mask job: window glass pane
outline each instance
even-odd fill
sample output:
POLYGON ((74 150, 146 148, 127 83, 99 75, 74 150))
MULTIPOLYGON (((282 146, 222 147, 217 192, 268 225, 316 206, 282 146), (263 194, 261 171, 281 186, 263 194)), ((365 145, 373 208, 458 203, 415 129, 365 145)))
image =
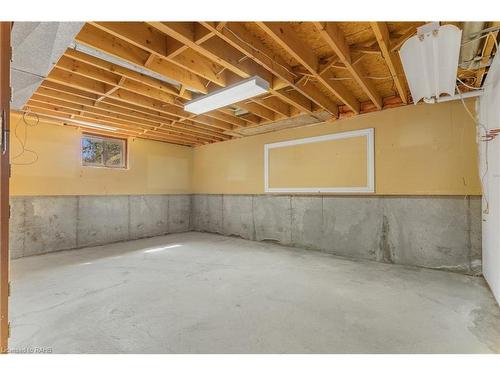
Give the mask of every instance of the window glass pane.
POLYGON ((104 143, 104 148, 105 162, 104 160, 106 166, 115 167, 123 167, 124 165, 123 150, 124 142, 122 141, 106 140, 104 143))
POLYGON ((82 135, 82 164, 85 166, 105 167, 114 168, 126 168, 126 140, 89 135, 82 135))
POLYGON ((103 165, 103 143, 101 139, 90 137, 83 137, 82 142, 82 159, 84 165, 103 165))

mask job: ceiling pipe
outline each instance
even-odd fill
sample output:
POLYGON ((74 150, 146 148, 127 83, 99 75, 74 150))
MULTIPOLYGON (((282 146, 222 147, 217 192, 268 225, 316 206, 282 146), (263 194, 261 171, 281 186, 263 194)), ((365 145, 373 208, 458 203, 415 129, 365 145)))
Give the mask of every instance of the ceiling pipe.
POLYGON ((460 52, 459 65, 461 68, 468 69, 474 69, 475 65, 479 65, 480 61, 475 58, 477 58, 481 43, 483 39, 477 36, 481 33, 485 26, 485 22, 464 22, 463 27, 461 44, 462 44, 460 52))
MULTIPOLYGON (((68 47, 76 51, 81 52, 108 62, 122 67, 147 76, 169 84, 178 88, 182 85, 178 82, 146 68, 141 66, 130 63, 105 52, 103 52, 97 49, 80 43, 75 41, 68 47)), ((196 90, 187 89, 193 92, 198 93, 196 90)))
POLYGON ((455 100, 464 99, 481 96, 482 95, 484 91, 482 90, 474 90, 476 91, 463 92, 465 93, 458 94, 451 96, 444 96, 440 97, 436 100, 435 98, 428 99, 424 99, 424 102, 429 104, 446 102, 455 100))

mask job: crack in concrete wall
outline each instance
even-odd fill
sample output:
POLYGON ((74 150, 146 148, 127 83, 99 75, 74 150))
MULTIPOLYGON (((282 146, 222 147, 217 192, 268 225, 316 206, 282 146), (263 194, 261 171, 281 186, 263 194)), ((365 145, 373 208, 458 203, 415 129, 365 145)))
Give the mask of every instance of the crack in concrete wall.
POLYGON ((438 196, 406 196, 402 197, 382 196, 375 197, 361 196, 307 196, 253 195, 203 195, 194 195, 192 211, 193 230, 235 236, 251 240, 276 242, 285 245, 324 251, 338 255, 384 262, 440 269, 471 274, 480 274, 481 270, 481 204, 480 197, 438 196), (220 211, 223 217, 215 221, 211 218, 216 217, 220 211))

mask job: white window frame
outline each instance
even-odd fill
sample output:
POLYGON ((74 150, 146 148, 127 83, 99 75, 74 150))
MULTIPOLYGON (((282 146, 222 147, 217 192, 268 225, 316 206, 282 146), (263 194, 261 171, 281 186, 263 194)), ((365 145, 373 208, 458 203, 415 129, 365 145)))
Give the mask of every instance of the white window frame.
POLYGON ((266 193, 375 193, 374 159, 374 128, 369 128, 360 130, 344 132, 320 136, 299 139, 268 144, 264 144, 264 187, 266 193), (269 152, 272 149, 304 144, 359 137, 363 136, 367 138, 366 146, 367 148, 367 186, 355 187, 316 187, 294 188, 269 188, 269 182, 270 177, 269 174, 270 170, 269 165, 269 152))

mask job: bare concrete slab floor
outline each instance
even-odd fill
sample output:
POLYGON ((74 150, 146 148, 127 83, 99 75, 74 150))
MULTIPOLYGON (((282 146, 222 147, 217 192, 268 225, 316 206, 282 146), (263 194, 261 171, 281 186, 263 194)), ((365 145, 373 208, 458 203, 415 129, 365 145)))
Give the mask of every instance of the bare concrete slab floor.
POLYGON ((51 348, 58 353, 483 353, 500 352, 500 311, 483 279, 448 272, 345 259, 324 253, 201 233, 192 232, 17 259, 12 262, 12 331, 11 348, 51 348))

